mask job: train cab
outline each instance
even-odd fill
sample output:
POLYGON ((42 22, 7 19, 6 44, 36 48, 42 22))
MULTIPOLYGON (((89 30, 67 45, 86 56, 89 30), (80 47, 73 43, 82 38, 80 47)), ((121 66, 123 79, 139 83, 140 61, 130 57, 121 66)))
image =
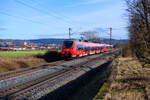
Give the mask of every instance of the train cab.
POLYGON ((74 46, 73 46, 75 41, 73 40, 65 40, 63 44, 63 45, 61 53, 63 57, 72 57, 74 54, 74 48, 75 50, 74 46))

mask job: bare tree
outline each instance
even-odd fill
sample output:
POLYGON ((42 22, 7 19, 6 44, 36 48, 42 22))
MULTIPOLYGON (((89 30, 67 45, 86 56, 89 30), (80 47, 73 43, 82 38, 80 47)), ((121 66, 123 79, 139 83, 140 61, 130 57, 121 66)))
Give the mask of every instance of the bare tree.
POLYGON ((132 50, 138 58, 142 61, 147 62, 145 63, 150 63, 150 0, 126 0, 128 7, 127 11, 129 12, 129 22, 130 20, 129 31, 130 42, 132 49, 132 50))
POLYGON ((98 32, 94 31, 84 31, 86 32, 82 32, 82 34, 81 34, 85 40, 92 41, 93 42, 97 42, 97 40, 99 36, 98 32))

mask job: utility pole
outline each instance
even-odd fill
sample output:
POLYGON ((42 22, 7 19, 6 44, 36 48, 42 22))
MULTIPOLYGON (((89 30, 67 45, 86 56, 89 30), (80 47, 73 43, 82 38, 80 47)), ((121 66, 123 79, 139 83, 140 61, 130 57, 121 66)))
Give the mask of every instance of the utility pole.
POLYGON ((99 38, 101 44, 101 36, 99 31, 99 38))
POLYGON ((71 30, 73 29, 69 28, 69 39, 71 39, 71 30))
POLYGON ((110 45, 112 45, 112 28, 110 28, 110 45))
POLYGON ((84 38, 84 33, 79 34, 82 36, 80 37, 83 42, 84 38))

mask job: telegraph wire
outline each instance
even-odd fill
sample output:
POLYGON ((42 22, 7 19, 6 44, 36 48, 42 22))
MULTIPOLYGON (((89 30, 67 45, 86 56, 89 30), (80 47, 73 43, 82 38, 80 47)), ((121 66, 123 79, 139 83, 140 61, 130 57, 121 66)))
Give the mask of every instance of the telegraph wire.
POLYGON ((6 28, 0 27, 0 30, 6 30, 6 28))
POLYGON ((27 7, 39 12, 42 13, 49 15, 55 18, 65 22, 72 25, 73 24, 65 20, 62 20, 62 18, 52 14, 48 12, 35 7, 29 4, 23 2, 19 0, 14 0, 14 1, 27 7))
MULTIPOLYGON (((59 16, 59 15, 65 18, 63 19, 66 20, 67 20, 72 23, 73 22, 75 22, 67 16, 61 14, 57 14, 54 10, 50 9, 52 13, 53 13, 57 16, 59 16)), ((36 4, 43 6, 41 4, 35 0, 31 0, 29 1, 36 2, 36 4)))
MULTIPOLYGON (((46 25, 47 26, 46 24, 37 21, 34 21, 25 17, 19 16, 18 15, 12 15, 13 14, 7 13, 7 12, 2 12, 2 11, 0 11, 0 14, 5 15, 10 17, 12 17, 17 19, 25 20, 25 21, 28 21, 32 23, 36 23, 36 24, 42 24, 42 25, 46 25)), ((47 35, 47 36, 58 36, 58 35, 62 35, 65 36, 69 34, 55 34, 55 35, 47 35)), ((0 28, 0 30, 3 30, 4 28, 0 28)), ((42 36, 42 35, 36 35, 36 36, 42 36)), ((21 36, 25 34, 19 35, 18 36, 21 36)), ((43 36, 44 36, 44 35, 43 36)))
POLYGON ((47 26, 48 25, 37 21, 32 20, 25 17, 20 16, 16 15, 12 15, 12 14, 6 12, 0 11, 0 14, 5 15, 11 17, 13 17, 17 19, 19 18, 19 19, 31 22, 32 23, 38 24, 45 25, 47 26))

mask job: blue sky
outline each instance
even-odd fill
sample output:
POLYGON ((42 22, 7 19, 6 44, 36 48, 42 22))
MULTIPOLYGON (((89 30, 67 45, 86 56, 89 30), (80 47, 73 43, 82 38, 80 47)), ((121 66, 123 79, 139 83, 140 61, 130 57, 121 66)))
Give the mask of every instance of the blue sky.
POLYGON ((127 27, 127 21, 125 8, 126 10, 126 8, 124 0, 1 0, 0 7, 0 38, 3 39, 29 39, 50 38, 68 38, 68 28, 71 27, 73 33, 72 37, 77 38, 81 37, 80 36, 80 32, 99 29, 100 37, 103 37, 108 38, 109 28, 112 27, 113 29, 113 38, 118 39, 126 39, 128 38, 127 29, 124 27, 127 27))

